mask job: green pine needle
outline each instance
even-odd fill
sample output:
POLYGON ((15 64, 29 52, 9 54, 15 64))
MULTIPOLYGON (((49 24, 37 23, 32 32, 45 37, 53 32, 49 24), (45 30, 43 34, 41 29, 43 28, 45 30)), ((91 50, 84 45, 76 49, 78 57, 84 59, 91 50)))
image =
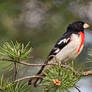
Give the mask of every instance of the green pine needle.
POLYGON ((1 45, 3 46, 0 46, 0 55, 1 57, 10 59, 16 61, 20 61, 18 60, 22 61, 28 59, 30 54, 32 51, 32 47, 28 47, 30 46, 30 41, 25 47, 24 44, 19 43, 16 41, 15 43, 11 41, 12 42, 5 42, 1 45))
POLYGON ((0 89, 1 91, 0 92, 27 92, 29 89, 30 88, 27 83, 23 82, 13 83, 15 82, 10 82, 6 79, 4 79, 3 74, 0 80, 0 89))
POLYGON ((50 90, 52 92, 57 92, 55 91, 62 92, 66 92, 64 91, 69 92, 69 88, 75 87, 76 82, 81 78, 81 76, 76 74, 77 73, 75 73, 70 69, 59 66, 61 65, 57 65, 48 69, 48 72, 45 72, 44 75, 46 76, 43 80, 41 84, 42 85, 47 89, 45 90, 50 90))

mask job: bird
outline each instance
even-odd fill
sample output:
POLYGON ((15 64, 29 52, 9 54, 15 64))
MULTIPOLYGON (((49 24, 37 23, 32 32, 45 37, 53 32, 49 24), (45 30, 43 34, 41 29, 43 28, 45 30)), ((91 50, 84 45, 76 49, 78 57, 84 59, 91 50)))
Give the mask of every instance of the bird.
MULTIPOLYGON (((81 52, 83 50, 85 39, 85 34, 84 29, 88 28, 89 26, 88 24, 82 21, 76 21, 74 22, 73 22, 70 24, 68 26, 65 33, 56 41, 56 43, 50 52, 47 58, 47 59, 44 64, 53 63, 55 62, 55 58, 57 59, 57 63, 61 64, 65 62, 66 63, 70 61, 70 60, 74 60, 81 52)), ((41 83, 42 79, 40 78, 33 78, 35 79, 30 79, 28 83, 28 85, 34 85, 32 86, 36 87, 41 83)), ((44 65, 43 65, 36 75, 43 75, 44 77, 43 72, 47 70, 48 66, 44 65)))

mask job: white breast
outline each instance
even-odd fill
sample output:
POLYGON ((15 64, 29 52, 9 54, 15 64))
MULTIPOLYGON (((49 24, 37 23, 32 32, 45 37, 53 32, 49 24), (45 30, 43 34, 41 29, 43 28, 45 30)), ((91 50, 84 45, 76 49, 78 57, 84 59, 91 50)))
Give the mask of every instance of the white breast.
MULTIPOLYGON (((71 40, 69 44, 68 42, 68 46, 67 44, 56 56, 56 58, 63 62, 63 61, 67 61, 67 60, 76 58, 77 57, 79 53, 77 53, 79 47, 81 43, 81 36, 76 34, 72 34, 71 36, 71 40)), ((80 50, 82 50, 83 46, 82 46, 80 50)))

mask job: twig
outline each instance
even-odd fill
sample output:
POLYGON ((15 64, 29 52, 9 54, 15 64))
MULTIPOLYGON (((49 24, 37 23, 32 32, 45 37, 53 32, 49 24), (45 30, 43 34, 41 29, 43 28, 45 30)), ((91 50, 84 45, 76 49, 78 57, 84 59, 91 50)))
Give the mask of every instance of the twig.
MULTIPOLYGON (((11 60, 9 59, 2 59, 4 58, 0 59, 0 60, 5 61, 9 61, 14 62, 28 66, 35 66, 33 67, 40 66, 53 65, 60 65, 57 63, 53 63, 41 64, 32 64, 24 62, 11 60)), ((74 73, 78 74, 78 72, 73 69, 73 68, 68 65, 59 64, 62 66, 60 67, 68 68, 74 72, 74 73)), ((56 59, 56 58, 55 57, 55 59, 56 59)))
MULTIPOLYGON (((41 64, 32 64, 24 62, 18 61, 16 61, 9 59, 0 58, 0 61, 9 61, 14 62, 28 66, 34 66, 34 67, 38 66, 51 65, 59 65, 57 63, 53 63, 41 64)), ((60 64, 62 68, 63 67, 68 68, 74 72, 75 73, 79 75, 87 76, 88 75, 92 75, 92 71, 89 71, 80 73, 76 71, 71 67, 68 65, 66 65, 60 64)))
POLYGON ((79 88, 75 86, 75 88, 79 91, 77 92, 81 92, 79 88))
MULTIPOLYGON (((40 66, 47 65, 47 64, 32 64, 24 62, 11 60, 12 59, 6 59, 2 58, 1 60, 0 58, 0 61, 7 61, 14 62, 28 66, 40 66)), ((52 65, 53 64, 49 64, 48 65, 52 65)))
POLYGON ((15 61, 14 63, 14 80, 16 80, 17 72, 17 65, 15 61))
MULTIPOLYGON (((20 61, 19 58, 17 61, 10 59, 4 58, 0 58, 0 61, 7 61, 14 62, 28 66, 38 66, 51 65, 56 65, 56 63, 50 64, 32 64, 20 61)), ((53 55, 52 55, 47 58, 53 57, 52 56, 56 59, 57 58, 53 55)))
POLYGON ((21 78, 18 79, 14 81, 14 83, 24 80, 32 78, 39 78, 43 79, 43 77, 38 75, 33 75, 35 76, 28 76, 21 78))
MULTIPOLYGON (((57 63, 53 63, 43 64, 32 64, 20 61, 15 61, 10 59, 6 59, 2 58, 1 60, 0 58, 0 61, 7 61, 14 62, 28 66, 38 66, 51 65, 59 65, 57 63)), ((62 64, 62 66, 63 66, 63 65, 62 64)), ((65 66, 65 65, 64 64, 64 66, 65 66)))

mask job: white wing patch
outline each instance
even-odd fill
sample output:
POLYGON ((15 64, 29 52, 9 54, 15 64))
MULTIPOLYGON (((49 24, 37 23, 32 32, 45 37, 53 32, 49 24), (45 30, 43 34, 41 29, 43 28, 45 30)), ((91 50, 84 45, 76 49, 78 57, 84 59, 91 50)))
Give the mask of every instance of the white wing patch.
POLYGON ((62 43, 63 41, 63 43, 67 43, 67 41, 71 38, 66 38, 68 39, 64 39, 59 42, 58 45, 62 43))
POLYGON ((55 52, 56 53, 58 53, 60 50, 58 47, 55 52))

